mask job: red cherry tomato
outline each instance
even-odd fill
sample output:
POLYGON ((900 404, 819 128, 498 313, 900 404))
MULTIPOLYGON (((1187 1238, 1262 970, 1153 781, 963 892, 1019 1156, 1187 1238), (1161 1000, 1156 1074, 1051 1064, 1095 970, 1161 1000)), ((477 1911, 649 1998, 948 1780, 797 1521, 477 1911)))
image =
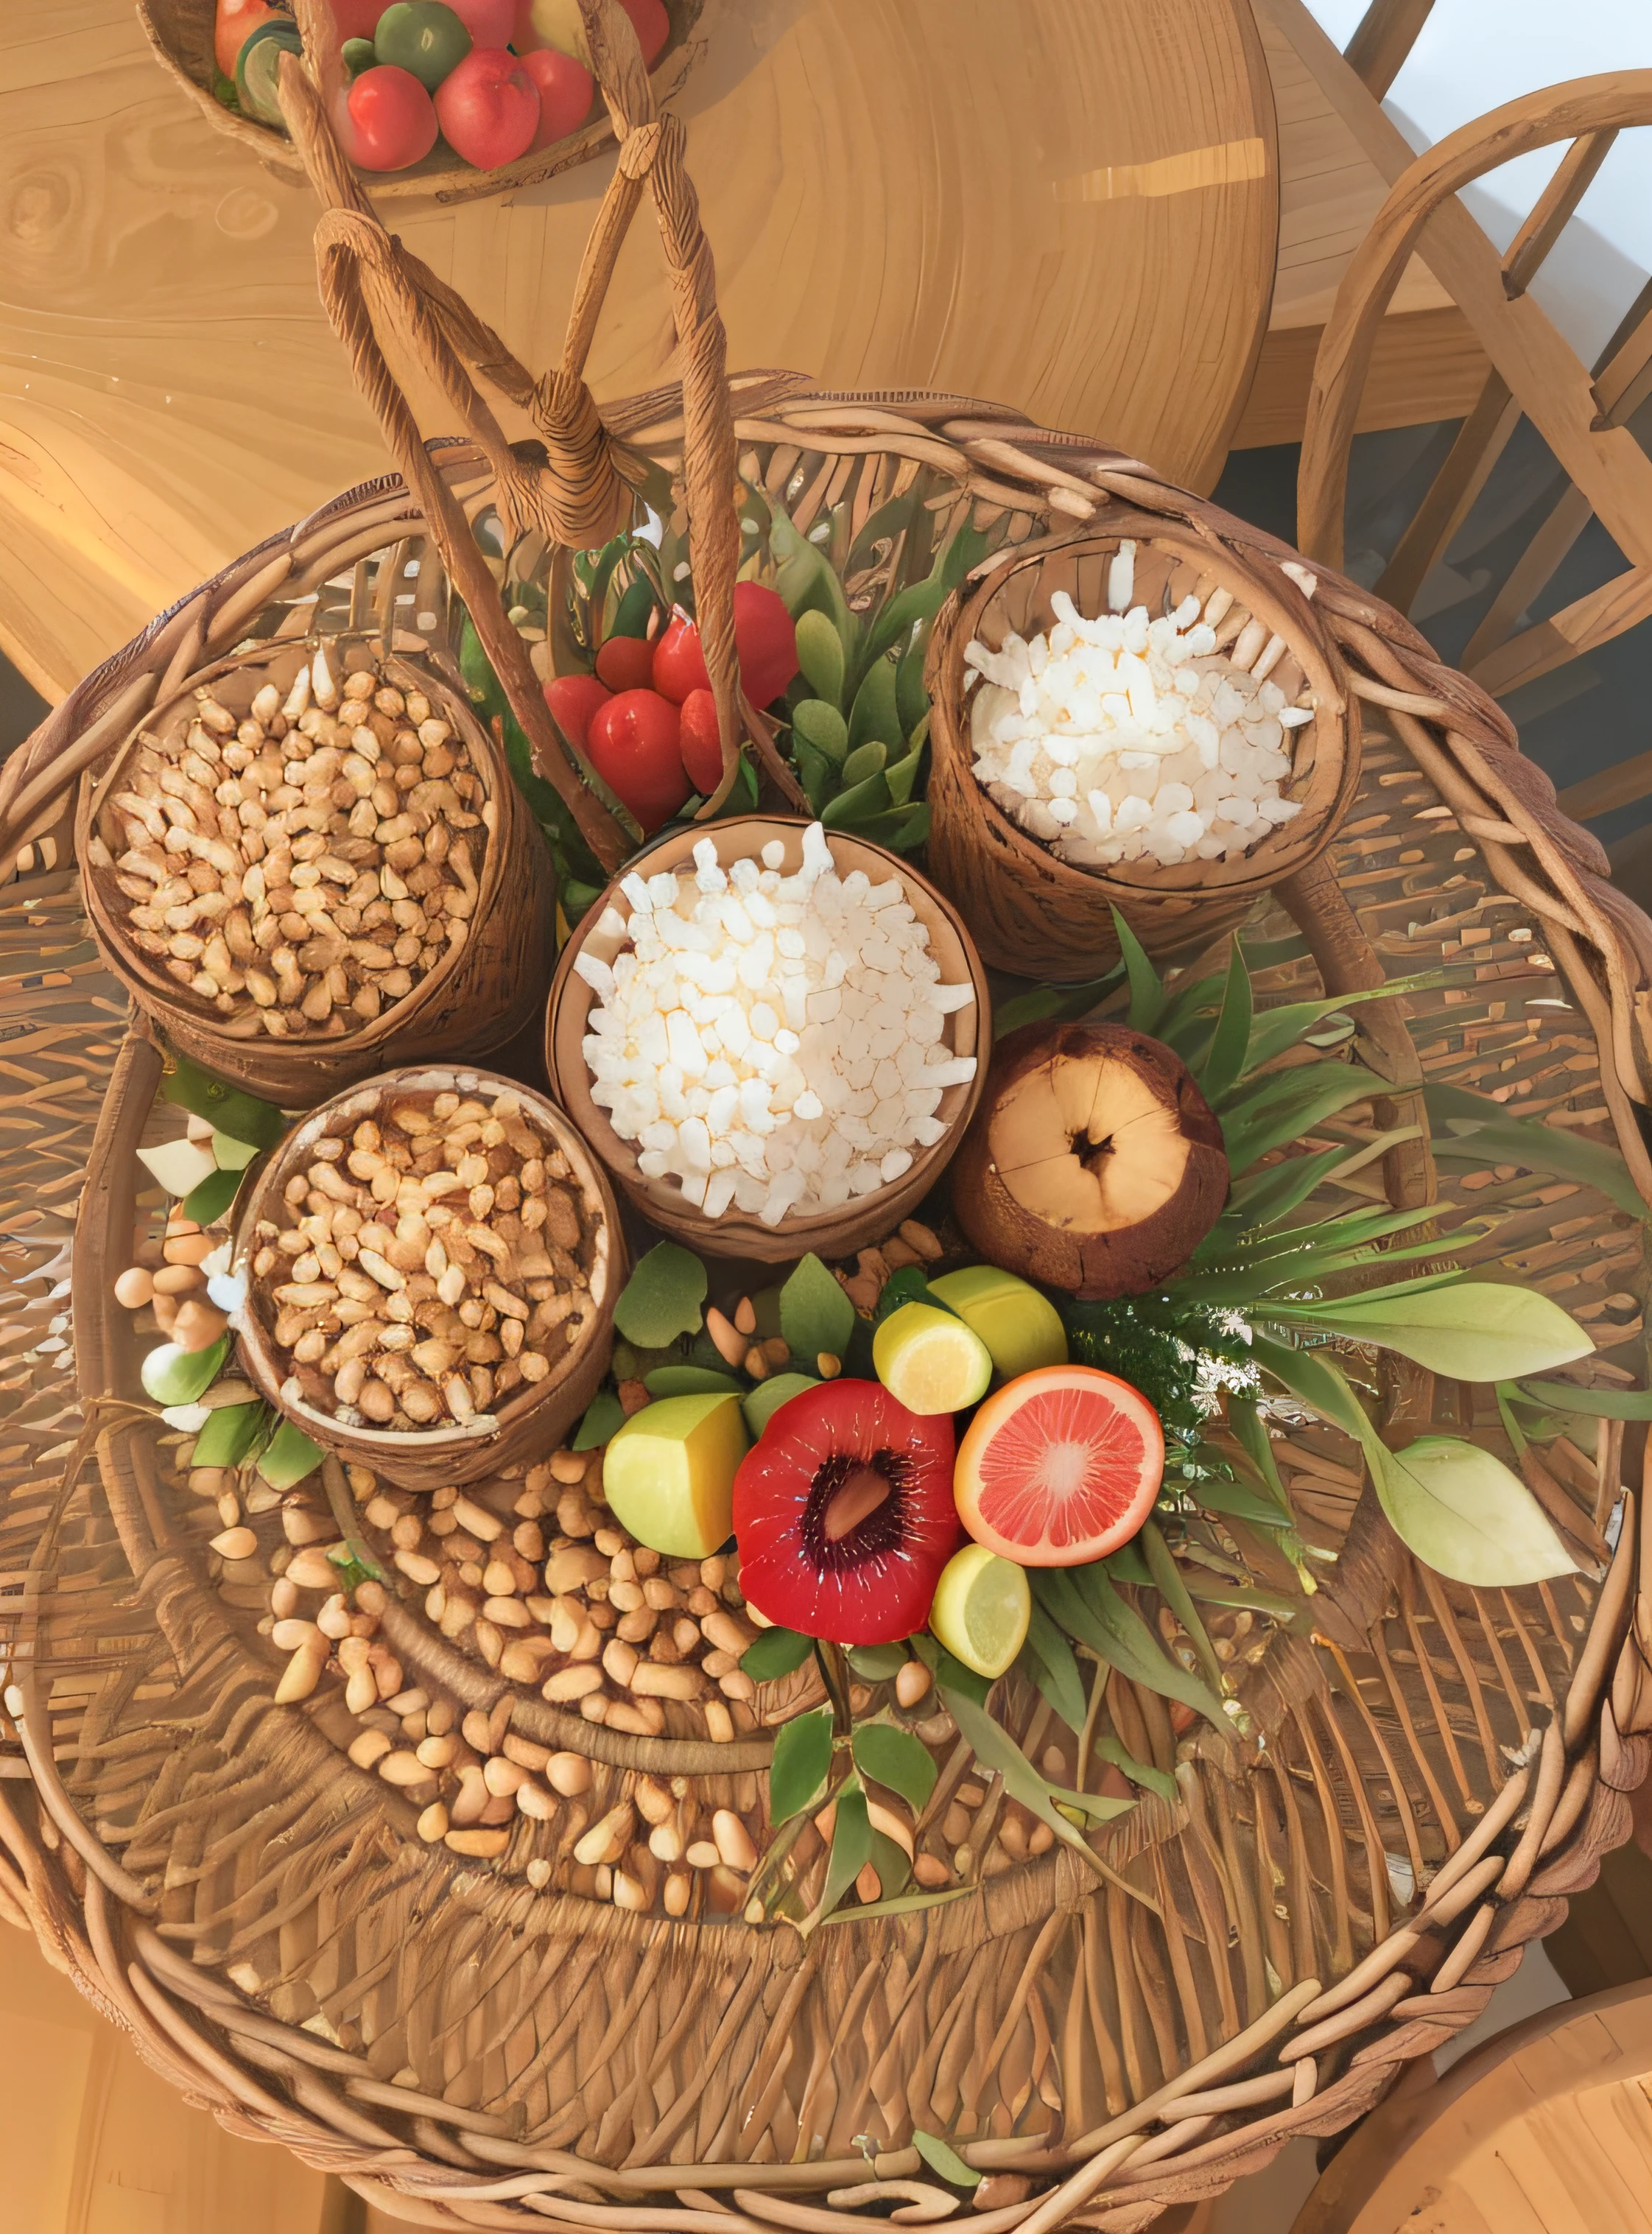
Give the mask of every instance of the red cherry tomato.
POLYGON ((654 646, 645 639, 616 635, 607 639, 598 650, 595 663, 597 676, 611 691, 621 692, 650 689, 653 674, 654 646))
POLYGON ((709 797, 722 778, 722 748, 715 702, 709 688, 691 692, 681 708, 680 751, 683 764, 696 793, 709 797))
POLYGON ((438 119, 428 92, 412 74, 395 65, 379 65, 368 69, 353 82, 348 95, 348 111, 354 130, 354 145, 347 151, 359 168, 375 171, 398 171, 415 163, 429 154, 438 135, 438 119))
POLYGON ((591 111, 595 83, 589 71, 574 58, 555 49, 542 48, 520 55, 521 65, 536 85, 540 102, 539 123, 530 152, 553 145, 578 129, 591 111))
POLYGON ((473 48, 500 49, 510 45, 513 39, 517 13, 515 0, 445 0, 469 31, 473 48))
POLYGON ((679 753, 680 721, 676 708, 653 690, 638 689, 619 694, 597 712, 590 725, 587 750, 593 766, 647 832, 653 832, 679 810, 689 795, 689 784, 679 753))
POLYGON ((340 42, 356 38, 372 39, 379 18, 389 0, 329 0, 340 42))
POLYGON ((662 0, 620 0, 620 3, 630 19, 641 48, 645 65, 650 70, 669 39, 670 29, 669 17, 662 0))
POLYGON ((610 702, 611 694, 597 677, 582 674, 554 677, 544 685, 544 694, 548 708, 570 741, 582 753, 587 749, 589 726, 597 709, 610 702))
POLYGON ((534 139, 540 118, 538 90, 519 59, 502 48, 473 47, 436 89, 435 111, 442 134, 463 160, 483 171, 499 168, 526 153, 534 139))
MULTIPOLYGON (((765 707, 785 689, 798 671, 795 627, 785 604, 775 591, 754 582, 736 583, 733 599, 736 649, 743 690, 754 706, 765 707)), ((695 689, 708 689, 709 683, 695 624, 676 616, 658 640, 655 656, 654 688, 680 704, 695 689)))
POLYGON ((264 23, 287 21, 264 0, 218 0, 214 27, 214 55, 219 71, 226 78, 233 80, 237 58, 250 33, 264 23))

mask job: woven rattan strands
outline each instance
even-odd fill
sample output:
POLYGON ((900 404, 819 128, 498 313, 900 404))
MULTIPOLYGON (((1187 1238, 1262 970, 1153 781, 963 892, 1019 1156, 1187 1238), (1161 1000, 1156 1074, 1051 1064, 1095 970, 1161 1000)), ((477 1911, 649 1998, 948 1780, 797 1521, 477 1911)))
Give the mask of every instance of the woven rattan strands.
MULTIPOLYGON (((924 1914, 821 1929, 630 1916, 527 1875, 556 1835, 525 1817, 494 1860, 420 1842, 415 1809, 343 1755, 359 1729, 330 1680, 301 1706, 277 1707, 262 1585, 207 1551, 217 1519, 175 1471, 174 1442, 137 1413, 136 1345, 113 1275, 153 1204, 140 1204, 135 1148, 171 1128, 155 1107, 163 1054, 140 1027, 120 1040, 118 994, 84 944, 72 879, 27 879, 0 906, 5 976, 10 1319, 25 1347, 5 1376, 0 1644, 10 1663, 0 1727, 0 1895, 151 2061, 236 2128, 291 2145, 411 2224, 741 2231, 844 2227, 869 2205, 950 2200, 910 2141, 913 2129, 944 2134, 996 2183, 961 2224, 1127 2232, 1171 2203, 1218 2192, 1295 2133, 1334 2132, 1468 2022, 1625 1835, 1652 1728, 1652 1606, 1640 1584, 1649 1545, 1643 1499, 1620 1495, 1624 1431, 1550 1445, 1534 1483, 1593 1572, 1520 1592, 1474 1593, 1418 1569, 1381 1519, 1355 1450, 1317 1425, 1295 1427, 1276 1449, 1305 1534, 1336 1555, 1306 1620, 1238 1638, 1250 1742, 1174 1731, 1158 1697, 1113 1676, 1107 1712, 1137 1755, 1174 1776, 1177 1801, 1145 1797, 1102 1845, 1100 1883, 1067 1853, 1022 1859, 999 1840, 1002 1787, 990 1776, 976 1827, 975 1889, 924 1914), (83 1169, 71 1314, 63 1212, 83 1169), (30 983, 60 941, 69 989, 30 983)), ((1451 989, 1361 1009, 1361 1051, 1383 1083, 1367 1128, 1426 1122, 1427 1084, 1488 1091, 1617 1147, 1644 1196, 1652 1172, 1637 1127, 1648 1096, 1652 927, 1604 883, 1599 851, 1558 813, 1511 728, 1392 611, 1322 572, 1314 594, 1366 715, 1360 784, 1330 849, 1248 925, 1263 1004, 1472 963, 1451 989)), ((520 494, 492 476, 500 445, 419 450, 426 487, 440 487, 433 517, 396 481, 354 490, 165 616, 77 689, 0 777, 0 854, 8 859, 81 769, 163 694, 250 637, 362 626, 370 613, 451 653, 454 611, 440 552, 520 494)), ((944 527, 969 519, 1027 549, 1132 508, 1183 523, 1258 568, 1292 556, 1106 448, 957 397, 822 395, 786 378, 734 383, 734 455, 805 532, 833 506, 862 521, 894 490, 919 489, 944 527)), ((1443 1194, 1505 1215, 1493 1235, 1441 1203, 1441 1245, 1544 1288, 1639 1379, 1644 1228, 1613 1203, 1508 1166, 1453 1167, 1442 1190, 1425 1138, 1381 1166, 1390 1199, 1418 1207, 1443 1194)), ((584 1726, 593 1769, 583 1819, 674 1766, 704 1806, 761 1821, 767 1741, 646 1740, 584 1726)), ((395 1642, 409 1676, 535 1742, 572 1742, 540 1702, 461 1658, 429 1629, 413 1591, 396 1608, 395 1642)), ((682 399, 664 390, 604 415, 605 441, 680 478, 682 399)), ((1388 1420, 1403 1440, 1430 1422, 1495 1434, 1495 1415, 1409 1367, 1385 1382, 1388 1420)), ((998 1710, 1036 1759, 1048 1711, 1012 1685, 998 1710)), ((946 1760, 920 1840, 970 1767, 967 1746, 946 1760)), ((1261 1541, 1235 1529, 1256 1579, 1291 1587, 1261 1541)), ((300 1496, 326 1507, 350 1493, 335 1471, 300 1496)), ((388 1552, 363 1514, 347 1515, 371 1553, 388 1552)))

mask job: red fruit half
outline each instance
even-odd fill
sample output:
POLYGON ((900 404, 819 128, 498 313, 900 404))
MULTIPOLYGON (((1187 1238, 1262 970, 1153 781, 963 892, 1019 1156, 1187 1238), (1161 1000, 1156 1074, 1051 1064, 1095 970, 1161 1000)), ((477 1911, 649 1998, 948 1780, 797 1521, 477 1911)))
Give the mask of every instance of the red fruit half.
POLYGON ((689 795, 689 781, 679 754, 679 710, 653 690, 637 689, 620 693, 598 709, 590 722, 586 748, 591 763, 647 832, 653 832, 679 810, 689 795))
POLYGON ((539 48, 520 55, 521 64, 538 88, 540 102, 539 123, 532 144, 532 151, 548 147, 574 133, 584 121, 591 109, 595 83, 589 71, 573 57, 552 48, 539 48))
POLYGON ((590 723, 600 708, 609 703, 611 693, 595 676, 570 675, 554 677, 544 685, 544 695, 548 707, 569 741, 583 753, 587 748, 590 723))
POLYGON ((608 638, 598 650, 595 662, 597 678, 614 692, 649 689, 652 683, 654 648, 645 638, 616 635, 608 638))
POLYGON ((696 793, 708 797, 721 782, 722 773, 722 748, 715 702, 709 688, 695 690, 683 701, 681 710, 680 749, 683 765, 696 793))
POLYGON ((1135 1535, 1152 1510, 1163 1477, 1164 1442, 1159 1417, 1142 1393, 1123 1380, 1094 1368, 1067 1364, 1019 1375, 986 1400, 977 1410, 958 1450, 954 1486, 958 1514, 973 1538, 1024 1566, 1069 1566, 1100 1560, 1135 1535))
POLYGON ((682 614, 674 614, 654 644, 653 689, 679 706, 696 689, 708 689, 708 681, 695 624, 682 614))
MULTIPOLYGON (((772 590, 752 581, 735 584, 734 598, 735 638, 742 689, 753 705, 763 708, 780 694, 798 672, 795 626, 783 600, 772 590)), ((678 615, 670 622, 656 643, 653 678, 655 689, 682 704, 694 690, 709 688, 696 624, 678 615)))
POLYGON ((926 1621, 938 1578, 960 1537, 951 1490, 954 1437, 950 1416, 918 1418, 874 1382, 841 1378, 798 1395, 775 1409, 757 1446, 742 1460, 734 1485, 734 1525, 741 1558, 741 1587, 747 1599, 773 1623, 848 1645, 897 1641, 916 1632, 926 1621))
POLYGON ((516 56, 506 49, 473 47, 441 82, 435 94, 435 110, 443 137, 463 160, 480 169, 492 170, 513 161, 530 147, 539 122, 539 97, 534 83, 516 56))

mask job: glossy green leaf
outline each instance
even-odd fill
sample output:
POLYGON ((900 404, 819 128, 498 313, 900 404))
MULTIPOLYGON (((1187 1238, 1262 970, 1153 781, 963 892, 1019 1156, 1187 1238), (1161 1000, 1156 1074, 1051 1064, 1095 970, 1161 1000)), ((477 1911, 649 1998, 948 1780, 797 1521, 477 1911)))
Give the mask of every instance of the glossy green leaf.
POLYGON ((792 747, 792 757, 811 810, 818 815, 836 788, 837 770, 828 757, 793 730, 792 747))
POLYGON ((1253 1004, 1250 981, 1241 947, 1237 938, 1232 941, 1224 998, 1209 1051, 1197 1080, 1208 1102, 1218 1107, 1242 1075, 1251 1031, 1253 1004))
POLYGON ((780 1294, 780 1328, 793 1357, 810 1362, 823 1355, 842 1358, 856 1323, 856 1310, 840 1284, 817 1255, 804 1255, 787 1279, 780 1294))
POLYGON ((1267 1427, 1261 1418, 1256 1399, 1231 1394, 1227 1400, 1227 1415, 1235 1437, 1277 1502, 1278 1516, 1294 1524, 1294 1515, 1277 1463, 1267 1427))
POLYGON ((822 811, 821 820, 826 828, 859 826, 891 808, 891 801, 887 780, 879 771, 839 793, 822 811))
POLYGON ((898 1898, 911 1882, 911 1862, 903 1845, 885 1832, 874 1827, 872 1833, 870 1860, 878 1875, 880 1890, 879 1898, 898 1898))
POLYGON ((1251 1354, 1258 1367, 1273 1375, 1284 1387, 1326 1420, 1362 1443, 1370 1432, 1370 1424, 1340 1368, 1327 1353, 1295 1349, 1253 1332, 1251 1354))
POLYGON ((972 2191, 980 2185, 983 2175, 970 2168, 945 2141, 920 2129, 914 2128, 911 2136, 912 2144, 924 2161, 940 2178, 952 2185, 972 2191))
POLYGON ((868 637, 864 658, 868 663, 900 643, 917 623, 934 617, 949 593, 987 553, 987 539, 976 530, 967 527, 959 531, 937 556, 928 577, 897 593, 881 611, 868 637))
MULTIPOLYGON (((859 813, 849 819, 846 826, 852 828, 856 835, 898 853, 909 853, 927 841, 931 814, 927 801, 919 801, 909 807, 871 813, 859 813)), ((877 780, 886 784, 886 778, 877 780)))
POLYGON ((853 1733, 852 1757, 863 1777, 889 1787, 908 1801, 916 1813, 927 1804, 937 1774, 930 1753, 917 1737, 901 1728, 882 1721, 861 1724, 853 1733))
POLYGON ((1423 1437, 1401 1453, 1389 1453, 1373 1437, 1366 1445, 1380 1501, 1397 1535, 1423 1563, 1448 1578, 1478 1588, 1513 1588, 1576 1571, 1576 1564, 1544 1512, 1522 1481, 1489 1452, 1454 1437, 1423 1437))
POLYGON ((787 1372, 770 1376, 742 1396, 742 1411, 748 1430, 754 1440, 761 1438, 773 1414, 793 1397, 822 1384, 813 1375, 787 1372))
POLYGON ((1059 1716, 1076 1734, 1082 1732, 1087 1703, 1081 1672, 1068 1641, 1042 1606, 1035 1598, 1023 1654, 1038 1689, 1059 1716))
POLYGON ((702 1308, 709 1285, 706 1268, 696 1255, 674 1243, 663 1240, 647 1251, 636 1265, 614 1309, 615 1325, 624 1337, 640 1349, 664 1349, 681 1334, 698 1332, 702 1322, 702 1308))
POLYGON ((257 1471, 273 1488, 284 1491, 295 1486, 320 1466, 324 1454, 321 1447, 291 1421, 284 1420, 258 1459, 257 1471))
POLYGON ((643 1376, 644 1385, 651 1397, 661 1398, 704 1393, 732 1393, 744 1395, 747 1385, 729 1373, 692 1364, 671 1364, 654 1368, 643 1376))
POLYGON ((273 1148, 284 1135, 287 1121, 280 1108, 251 1096, 183 1057, 179 1057, 175 1068, 162 1077, 162 1098, 211 1121, 215 1130, 260 1149, 273 1148))
POLYGON ((1231 1726, 1217 1697, 1159 1645, 1138 1613, 1119 1595, 1100 1564, 1069 1570, 1036 1570, 1030 1577, 1035 1594, 1058 1625, 1128 1677, 1195 1709, 1227 1736, 1231 1726))
POLYGON ((872 1834, 865 1793, 853 1780, 837 1793, 833 1839, 824 1888, 815 1914, 817 1918, 830 1915, 852 1885, 865 1863, 872 1856, 872 1834))
POLYGON ((1325 1019, 1374 1000, 1400 996, 1449 984, 1463 973, 1448 970, 1431 971, 1392 979, 1380 988, 1348 992, 1322 999, 1287 1003, 1256 1015, 1238 1076, 1244 1078, 1278 1057, 1325 1019))
POLYGON ((778 565, 774 585, 796 622, 808 611, 819 611, 833 626, 843 648, 846 663, 852 658, 859 638, 859 624, 849 611, 840 582, 824 553, 800 533, 786 513, 776 510, 771 521, 770 548, 778 565))
POLYGON ((1523 1381, 1518 1385, 1520 1399, 1532 1404, 1594 1417, 1629 1421, 1652 1421, 1652 1390, 1592 1388, 1557 1381, 1535 1382, 1523 1381))
POLYGON ((930 1293, 926 1272, 921 1264, 898 1266, 882 1287, 874 1316, 874 1323, 879 1325, 909 1302, 935 1303, 930 1293))
POLYGON ((153 1401, 165 1408, 193 1403, 213 1383, 227 1360, 231 1345, 227 1335, 206 1349, 190 1352, 171 1342, 163 1343, 147 1352, 140 1368, 141 1385, 153 1401))
POLYGON ((1472 1383, 1518 1379, 1594 1354, 1592 1337, 1569 1315, 1536 1289, 1466 1279, 1406 1294, 1356 1295, 1332 1302, 1293 1306, 1289 1313, 1271 1314, 1293 1323, 1334 1325, 1336 1331, 1405 1355, 1432 1372, 1472 1383))
POLYGON ((193 1466, 234 1467, 239 1465, 261 1441, 271 1416, 268 1407, 260 1401, 232 1406, 219 1406, 212 1410, 197 1438, 192 1459, 193 1466))
POLYGON ((885 773, 892 803, 897 807, 906 807, 911 803, 918 781, 924 758, 922 745, 915 748, 885 773))
POLYGON ((1167 1773, 1138 1760, 1113 1733, 1104 1733, 1096 1739, 1094 1748, 1096 1755, 1118 1768, 1129 1781, 1175 1806, 1179 1796, 1174 1778, 1167 1773))
POLYGON ((852 1908, 819 1917, 821 1926, 860 1922, 872 1917, 911 1914, 968 1898, 978 1890, 974 1885, 957 1885, 930 1891, 910 1891, 871 1904, 859 1904, 852 1908))
POLYGON ((896 707, 903 735, 910 740, 930 709, 930 701, 924 681, 925 639, 922 637, 913 648, 902 656, 897 669, 896 707))
POLYGON ((1236 1174, 1244 1173, 1270 1151, 1302 1137, 1332 1114, 1381 1090, 1381 1081, 1355 1064, 1324 1060, 1264 1076, 1239 1096, 1220 1117, 1230 1166, 1236 1174))
POLYGON ((617 1395, 611 1390, 600 1389, 585 1412, 570 1447, 576 1453, 605 1445, 624 1424, 626 1414, 617 1395))
POLYGON ((183 1199, 183 1213, 203 1227, 212 1225, 229 1210, 245 1176, 243 1168, 219 1169, 210 1173, 183 1199))
POLYGON ((860 747, 875 741, 883 742, 887 749, 902 734, 896 697, 896 663, 891 656, 874 656, 857 689, 849 720, 848 740, 851 757, 860 747))
MULTIPOLYGON (((793 711, 792 722, 794 738, 804 739, 837 768, 841 767, 848 749, 848 727, 836 703, 821 698, 801 700, 793 711)), ((836 641, 831 624, 818 614, 808 614, 804 620, 818 624, 819 630, 836 641)), ((800 625, 800 645, 802 640, 802 629, 800 625)))
POLYGON ((1185 1582, 1156 1523, 1150 1518, 1143 1525, 1139 1538, 1156 1588, 1192 1644, 1213 1694, 1219 1695, 1223 1689, 1222 1667, 1185 1582))
POLYGON ((1459 1087, 1431 1083, 1424 1088, 1424 1100, 1432 1130, 1432 1149, 1436 1159, 1466 1160, 1483 1168, 1504 1163, 1572 1181, 1596 1190, 1628 1214, 1642 1222, 1652 1221, 1652 1211, 1637 1191, 1618 1152, 1535 1119, 1514 1116, 1500 1103, 1459 1087))
POLYGON ((1111 911, 1113 930, 1130 988, 1130 1003, 1126 1020, 1131 1028, 1148 1034, 1156 1031, 1165 1007, 1164 989, 1159 976, 1131 927, 1115 906, 1111 911))
POLYGON ((777 1825, 816 1802, 823 1793, 833 1760, 832 1710, 827 1707, 783 1723, 776 1732, 769 1773, 769 1806, 771 1823, 777 1825))
POLYGON ((983 1706, 992 1684, 956 1659, 928 1630, 918 1633, 911 1639, 914 1651, 931 1671, 938 1689, 957 1693, 983 1706))
POLYGON ((870 1683, 891 1680, 906 1662, 908 1656, 903 1643, 888 1643, 850 1647, 846 1657, 853 1672, 870 1683))
POLYGON ((1124 974, 1122 963, 1106 976, 1085 984, 1072 987, 1037 986, 1003 1003, 995 1003, 993 1009, 994 1035, 996 1039, 1023 1024, 1055 1018, 1078 1019, 1087 1016, 1118 986, 1124 974))
MULTIPOLYGON (((1001 1775, 1007 1793, 1048 1825, 1058 1838, 1089 1861, 1094 1859, 1084 1837, 1056 1806, 1047 1781, 1015 1742, 1007 1730, 975 1699, 942 1685, 942 1698, 982 1767, 1001 1775)), ((1128 1803, 1097 1801, 1097 1806, 1110 1805, 1113 1814, 1127 1812, 1128 1803)))
POLYGON ((888 748, 883 741, 874 739, 853 747, 846 758, 842 771, 842 782, 846 790, 851 790, 884 773, 889 756, 888 748))
POLYGON ((241 1173, 256 1159, 260 1151, 255 1144, 239 1140, 225 1133, 215 1131, 211 1142, 212 1152, 219 1170, 241 1173))
POLYGON ((814 1640, 806 1636, 777 1625, 762 1630, 741 1656, 741 1668, 754 1682, 774 1681, 792 1673, 806 1662, 814 1649, 814 1640))

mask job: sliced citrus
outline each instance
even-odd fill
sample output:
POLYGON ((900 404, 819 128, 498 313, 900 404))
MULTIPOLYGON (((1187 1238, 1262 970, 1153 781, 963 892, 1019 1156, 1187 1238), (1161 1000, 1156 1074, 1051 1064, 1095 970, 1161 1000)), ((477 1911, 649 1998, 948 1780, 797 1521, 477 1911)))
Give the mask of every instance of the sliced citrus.
POLYGON ((880 1382, 910 1411, 923 1417, 955 1412, 973 1404, 984 1394, 992 1375, 992 1356, 985 1342, 961 1317, 931 1305, 915 1302, 899 1307, 878 1328, 873 1339, 873 1361, 880 1382))
POLYGON ((1146 1398, 1128 1382, 1097 1368, 1071 1364, 1028 1373, 1007 1384, 980 1407, 961 1444, 955 1472, 955 1497, 965 1529, 979 1543, 1026 1566, 1061 1566, 1086 1564, 1104 1557, 1133 1537, 1150 1513, 1162 1479, 1165 1447, 1160 1421, 1146 1398))
POLYGON ((981 1676, 995 1679, 1011 1667, 1026 1637, 1031 1616, 1031 1591, 1023 1568, 979 1543, 970 1543, 953 1556, 940 1576, 929 1618, 929 1629, 949 1652, 981 1676))

